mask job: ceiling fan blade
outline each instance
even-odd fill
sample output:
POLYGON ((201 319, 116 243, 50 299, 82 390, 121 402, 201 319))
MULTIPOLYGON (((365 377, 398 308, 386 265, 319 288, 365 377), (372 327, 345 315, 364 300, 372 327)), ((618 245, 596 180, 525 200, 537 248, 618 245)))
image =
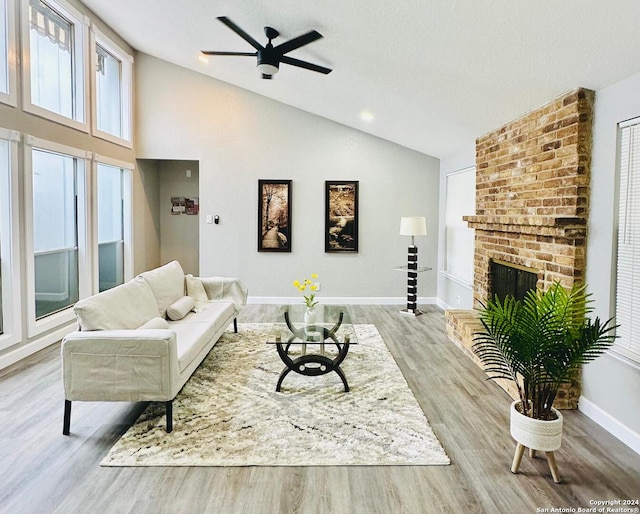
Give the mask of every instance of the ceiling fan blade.
POLYGON ((314 64, 287 56, 283 56, 280 61, 280 62, 310 70, 325 74, 331 73, 332 69, 331 69, 314 64))
POLYGON ((292 39, 281 44, 274 48, 281 54, 285 54, 291 51, 314 41, 323 37, 319 32, 314 30, 305 34, 292 39))
POLYGON ((264 49, 263 46, 228 18, 224 16, 221 16, 217 18, 219 20, 244 39, 252 46, 258 50, 264 49))
POLYGON ((251 53, 245 52, 237 52, 215 51, 201 51, 202 54, 209 55, 230 56, 256 56, 256 52, 251 53))

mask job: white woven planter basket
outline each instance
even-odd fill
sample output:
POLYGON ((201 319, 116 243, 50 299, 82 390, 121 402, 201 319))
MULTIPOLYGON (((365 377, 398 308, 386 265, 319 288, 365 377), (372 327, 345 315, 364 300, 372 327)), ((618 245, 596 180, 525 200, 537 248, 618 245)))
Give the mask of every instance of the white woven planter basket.
POLYGON ((560 448, 561 444, 562 434, 563 416, 557 409, 552 408, 553 412, 558 416, 556 420, 547 421, 534 419, 521 414, 516 408, 516 404, 520 403, 520 401, 514 401, 511 405, 511 414, 510 431, 512 436, 517 442, 530 449, 542 451, 554 451, 560 448))

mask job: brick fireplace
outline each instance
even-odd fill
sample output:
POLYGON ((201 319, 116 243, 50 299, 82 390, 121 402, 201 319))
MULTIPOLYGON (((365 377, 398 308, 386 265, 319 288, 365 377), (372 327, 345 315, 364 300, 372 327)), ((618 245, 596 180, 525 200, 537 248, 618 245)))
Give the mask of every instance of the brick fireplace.
MULTIPOLYGON (((586 246, 594 91, 578 88, 476 140, 476 214, 464 218, 475 231, 474 276, 474 303, 477 308, 492 291, 491 265, 493 261, 538 273, 536 287, 543 290, 556 280, 568 287, 584 279, 586 264, 586 246)), ((448 337, 479 364, 471 350, 474 332, 480 327, 475 311, 450 310, 446 312, 448 337)), ((556 401, 559 408, 576 408, 580 385, 578 376, 575 383, 560 392, 556 401)), ((515 389, 508 384, 500 384, 514 397, 515 389)))

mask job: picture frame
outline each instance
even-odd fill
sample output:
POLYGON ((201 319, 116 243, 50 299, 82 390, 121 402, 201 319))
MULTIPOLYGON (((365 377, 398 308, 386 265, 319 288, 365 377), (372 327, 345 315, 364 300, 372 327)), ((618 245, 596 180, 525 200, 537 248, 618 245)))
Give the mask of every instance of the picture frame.
POLYGON ((358 253, 358 207, 359 181, 325 181, 325 253, 358 253))
POLYGON ((258 252, 291 252, 291 233, 292 180, 275 180, 259 179, 258 190, 258 252))

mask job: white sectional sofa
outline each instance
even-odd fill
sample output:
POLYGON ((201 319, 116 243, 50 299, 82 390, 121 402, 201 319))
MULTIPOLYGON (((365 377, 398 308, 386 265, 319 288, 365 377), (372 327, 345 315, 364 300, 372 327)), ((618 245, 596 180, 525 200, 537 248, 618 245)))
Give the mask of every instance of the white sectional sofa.
POLYGON ((65 400, 63 434, 69 435, 72 401, 165 401, 167 432, 172 432, 172 401, 183 386, 232 321, 237 333, 237 314, 246 305, 247 289, 238 279, 218 277, 200 278, 185 274, 176 260, 161 267, 145 272, 129 282, 80 301, 74 307, 79 329, 65 337, 62 343, 62 364, 65 400))

